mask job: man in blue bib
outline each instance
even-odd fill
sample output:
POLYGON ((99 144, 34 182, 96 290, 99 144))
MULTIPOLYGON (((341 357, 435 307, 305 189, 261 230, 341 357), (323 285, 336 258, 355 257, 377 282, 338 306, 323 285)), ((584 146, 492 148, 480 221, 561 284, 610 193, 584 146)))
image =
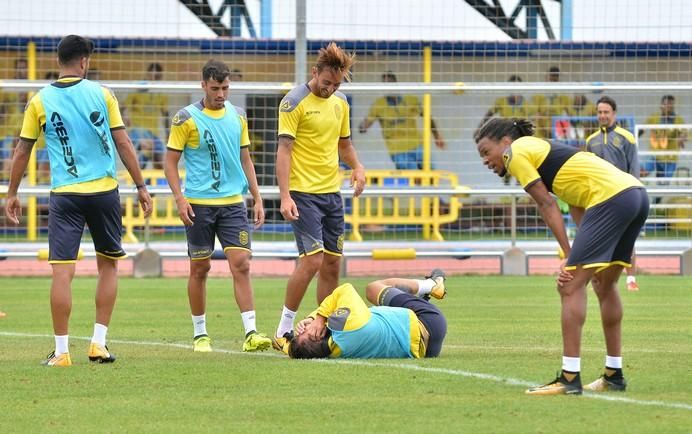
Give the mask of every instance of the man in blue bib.
POLYGON ((257 332, 252 288, 249 274, 251 249, 250 230, 243 196, 249 189, 254 201, 254 228, 260 227, 264 221, 264 210, 249 149, 250 143, 245 110, 227 102, 231 70, 221 61, 209 60, 203 68, 201 85, 205 94, 203 99, 180 110, 173 119, 165 160, 165 174, 175 198, 180 218, 185 223, 190 263, 188 294, 194 331, 193 338, 193 350, 197 352, 211 352, 211 340, 206 331, 206 284, 216 237, 219 239, 233 276, 235 295, 245 330, 244 351, 266 350, 272 343, 269 338, 257 332), (181 190, 178 165, 183 155, 186 172, 184 194, 181 190))
POLYGON ((50 164, 51 188, 48 225, 49 247, 49 262, 52 266, 51 307, 55 337, 55 349, 43 363, 47 366, 68 366, 72 364, 68 349, 68 324, 72 306, 71 286, 82 235, 86 224, 92 237, 96 252, 99 277, 96 293, 96 316, 93 335, 88 354, 89 360, 101 363, 112 363, 115 359, 106 346, 106 336, 117 294, 117 260, 127 256, 121 246, 122 222, 115 159, 117 153, 136 185, 139 202, 146 218, 151 214, 152 204, 139 168, 136 154, 123 122, 117 100, 110 90, 95 82, 85 79, 94 45, 92 41, 77 35, 68 35, 58 43, 59 78, 36 94, 27 104, 19 141, 14 155, 5 213, 11 222, 18 225, 21 208, 17 195, 17 190, 28 163, 33 146, 40 135, 44 134, 50 164))
POLYGON ((341 285, 325 298, 317 309, 297 324, 296 333, 289 342, 288 355, 292 358, 304 359, 317 358, 418 358, 439 356, 447 328, 446 320, 440 310, 428 301, 432 297, 440 300, 446 293, 444 271, 436 269, 423 280, 391 278, 374 281, 366 286, 366 298, 376 306, 368 308, 353 286, 348 283, 341 285))

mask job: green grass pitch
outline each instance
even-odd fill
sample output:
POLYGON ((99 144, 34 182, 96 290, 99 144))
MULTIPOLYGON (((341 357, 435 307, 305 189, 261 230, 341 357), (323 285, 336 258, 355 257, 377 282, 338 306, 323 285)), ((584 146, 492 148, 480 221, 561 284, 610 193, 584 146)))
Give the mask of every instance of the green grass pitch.
MULTIPOLYGON (((90 365, 85 354, 93 325, 94 278, 77 278, 74 285, 70 348, 74 366, 68 369, 44 368, 39 362, 53 347, 48 296, 49 280, 40 278, 0 279, 0 309, 8 314, 0 320, 0 432, 337 432, 341 433, 528 432, 657 432, 689 432, 692 425, 692 314, 692 278, 640 276, 640 293, 621 292, 626 313, 623 328, 625 374, 630 382, 627 393, 555 397, 525 397, 526 386, 551 380, 560 366, 561 346, 558 297, 551 277, 449 277, 447 298, 437 303, 448 318, 449 330, 441 358, 421 360, 290 361, 272 350, 259 354, 241 354, 242 326, 232 294, 230 279, 210 279, 208 287, 208 327, 216 352, 207 355, 191 352, 191 327, 184 279, 122 279, 108 344, 119 359, 114 365, 90 365)), ((605 356, 596 297, 590 292, 588 318, 583 332, 582 375, 586 383, 600 375, 605 356)), ((276 325, 284 295, 285 279, 254 279, 259 330, 270 334, 276 325)), ((299 315, 304 315, 315 303, 313 288, 307 294, 299 315)), ((367 279, 348 279, 362 291, 367 279)))

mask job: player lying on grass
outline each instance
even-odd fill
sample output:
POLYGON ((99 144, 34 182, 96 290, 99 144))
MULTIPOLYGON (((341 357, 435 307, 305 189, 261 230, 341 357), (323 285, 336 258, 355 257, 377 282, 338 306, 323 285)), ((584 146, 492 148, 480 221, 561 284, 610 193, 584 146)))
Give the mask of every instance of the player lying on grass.
POLYGON ((376 306, 368 308, 353 286, 347 283, 336 288, 331 295, 327 296, 316 310, 297 324, 296 333, 290 340, 288 354, 291 358, 305 359, 312 358, 417 358, 438 356, 447 330, 446 320, 438 308, 428 301, 431 296, 440 300, 446 293, 444 272, 436 268, 425 280, 394 278, 373 281, 366 286, 366 298, 376 306))

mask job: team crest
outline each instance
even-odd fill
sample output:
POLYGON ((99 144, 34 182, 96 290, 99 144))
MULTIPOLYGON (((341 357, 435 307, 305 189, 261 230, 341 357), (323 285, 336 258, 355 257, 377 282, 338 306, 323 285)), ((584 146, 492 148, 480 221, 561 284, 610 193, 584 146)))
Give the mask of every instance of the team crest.
POLYGON ((615 136, 613 139, 613 145, 616 147, 620 147, 621 145, 621 138, 619 136, 615 136))
POLYGON ((178 126, 182 124, 181 119, 181 117, 179 113, 175 113, 177 114, 173 117, 172 122, 173 125, 178 126))
POLYGON ((292 107, 291 101, 286 98, 284 98, 281 103, 279 108, 281 112, 287 112, 291 111, 292 107))
POLYGON ((339 104, 335 104, 334 107, 334 112, 337 120, 341 118, 341 114, 342 110, 339 104))
POLYGON ((337 240, 337 249, 341 251, 342 249, 343 251, 344 235, 345 234, 340 234, 337 240))
POLYGON ((508 168, 512 158, 512 153, 511 148, 508 148, 503 154, 503 162, 506 170, 508 168))
POLYGON ((244 246, 248 244, 249 240, 249 236, 248 232, 243 230, 239 232, 239 243, 244 246))

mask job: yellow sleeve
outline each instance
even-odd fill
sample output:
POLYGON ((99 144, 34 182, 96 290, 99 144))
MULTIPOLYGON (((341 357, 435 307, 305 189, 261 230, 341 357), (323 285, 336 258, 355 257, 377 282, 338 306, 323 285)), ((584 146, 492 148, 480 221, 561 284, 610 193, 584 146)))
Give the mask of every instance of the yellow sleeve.
POLYGON ((249 146, 251 142, 250 143, 248 124, 246 117, 242 116, 240 116, 241 130, 241 138, 240 145, 241 147, 248 146, 249 146))
POLYGON ((37 140, 42 131, 41 120, 41 115, 42 113, 44 118, 43 120, 45 123, 45 115, 42 104, 40 100, 40 94, 35 94, 27 105, 24 115, 20 136, 22 138, 31 141, 37 140))
POLYGON ((350 125, 350 108, 347 102, 344 101, 342 105, 343 105, 344 115, 343 113, 340 133, 340 138, 347 138, 351 136, 350 125))
POLYGON ((360 328, 369 320, 371 315, 370 311, 365 303, 351 284, 345 283, 336 288, 329 296, 325 298, 316 311, 317 314, 326 318, 341 318, 346 317, 345 324, 343 330, 352 330, 360 328))
POLYGON ((279 136, 286 135, 295 138, 297 134, 298 125, 302 116, 303 111, 300 102, 297 107, 293 107, 290 101, 284 98, 281 103, 279 108, 278 133, 279 136))
POLYGON ((197 131, 192 117, 179 121, 180 112, 174 117, 170 131, 169 139, 166 147, 168 148, 182 152, 190 140, 192 131, 197 131))
POLYGON ((503 157, 505 162, 505 166, 510 174, 515 177, 522 186, 525 189, 541 178, 527 151, 521 146, 516 146, 515 142, 507 151, 503 157))
POLYGON ((124 127, 124 124, 117 99, 113 92, 108 88, 102 85, 102 90, 105 98, 110 120, 110 129, 112 129, 124 127))
POLYGON ((374 121, 379 119, 381 110, 380 108, 381 104, 381 98, 377 98, 370 108, 366 119, 371 122, 375 122, 374 121))

